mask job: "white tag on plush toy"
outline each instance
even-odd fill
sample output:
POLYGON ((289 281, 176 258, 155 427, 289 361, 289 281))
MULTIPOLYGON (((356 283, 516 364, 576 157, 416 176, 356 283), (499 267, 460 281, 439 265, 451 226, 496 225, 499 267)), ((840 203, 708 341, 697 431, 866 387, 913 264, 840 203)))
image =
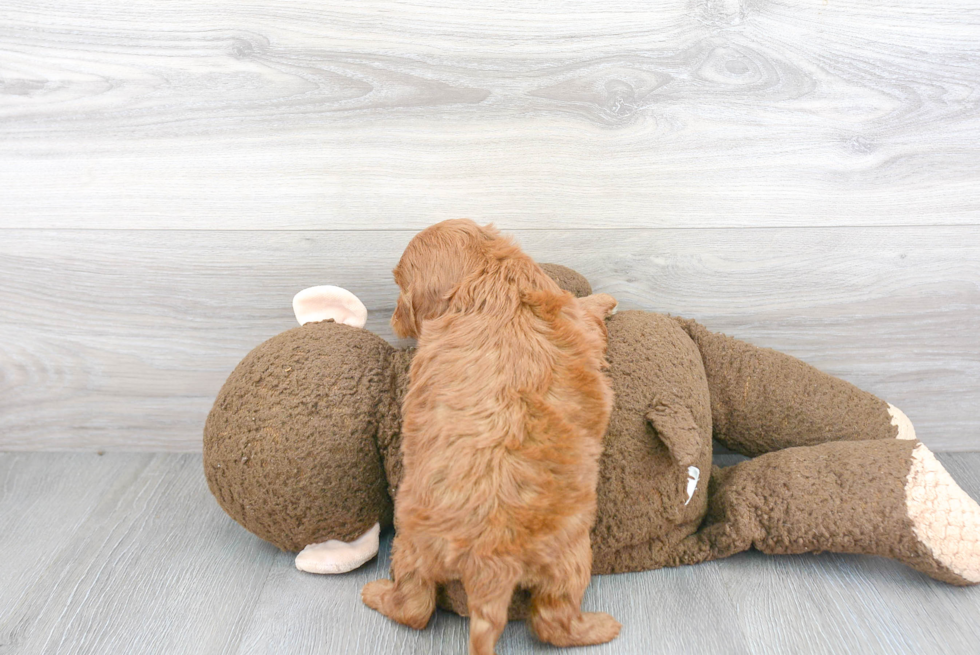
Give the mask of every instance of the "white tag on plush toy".
POLYGON ((367 310, 363 303, 351 292, 338 286, 324 285, 305 289, 296 294, 293 299, 293 308, 297 319, 301 325, 311 322, 318 322, 332 319, 336 322, 360 328, 366 324, 367 310))
POLYGON ((685 502, 685 506, 689 503, 693 496, 697 486, 700 476, 700 472, 698 468, 691 465, 688 469, 688 477, 686 490, 687 492, 687 501, 685 502))

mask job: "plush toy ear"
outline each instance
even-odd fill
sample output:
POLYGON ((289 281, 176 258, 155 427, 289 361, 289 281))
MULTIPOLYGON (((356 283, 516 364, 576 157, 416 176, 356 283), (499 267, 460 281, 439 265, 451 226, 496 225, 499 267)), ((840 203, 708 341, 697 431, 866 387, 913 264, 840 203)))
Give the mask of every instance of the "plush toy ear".
POLYGON ((681 466, 690 466, 696 463, 700 447, 700 434, 690 410, 686 408, 677 408, 657 403, 654 408, 647 412, 646 417, 657 431, 658 435, 667 447, 673 459, 681 466))
POLYGON ((329 320, 360 328, 365 326, 367 315, 367 310, 363 303, 351 292, 336 286, 325 285, 305 289, 296 294, 293 299, 293 308, 297 319, 301 325, 311 322, 317 322, 329 320))
POLYGON ((701 473, 696 465, 700 450, 701 435, 690 409, 686 407, 674 407, 658 402, 645 416, 656 430, 659 437, 667 447, 672 457, 680 467, 686 468, 687 479, 686 484, 687 499, 685 506, 690 502, 697 488, 701 473))

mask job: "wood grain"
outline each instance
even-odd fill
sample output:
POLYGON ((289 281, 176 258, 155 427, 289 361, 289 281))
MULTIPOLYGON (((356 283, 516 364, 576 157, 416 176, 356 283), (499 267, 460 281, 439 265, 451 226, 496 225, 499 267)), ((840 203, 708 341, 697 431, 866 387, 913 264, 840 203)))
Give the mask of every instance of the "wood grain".
MULTIPOLYGON (((40 654, 165 653, 235 653, 277 550, 242 530, 223 513, 208 492, 198 456, 107 455, 103 457, 112 468, 102 465, 107 487, 95 507, 76 531, 57 535, 50 539, 31 533, 21 533, 18 543, 4 548, 5 557, 17 548, 45 556, 45 566, 36 569, 33 584, 18 597, 5 587, 1 592, 3 612, 0 633, 3 652, 40 654)), ((76 469, 92 466, 80 456, 36 454, 27 458, 47 464, 49 477, 69 476, 68 482, 32 491, 42 512, 45 505, 70 502, 72 494, 90 493, 78 483, 76 469)))
POLYGON ((123 458, 99 457, 94 454, 4 454, 0 455, 0 552, 3 562, 0 572, 0 653, 28 652, 20 649, 33 630, 33 620, 38 612, 57 613, 61 609, 43 595, 35 595, 40 578, 65 574, 52 565, 72 544, 108 490, 145 466, 148 455, 133 455, 123 458))
MULTIPOLYGON (((0 449, 199 450, 203 421, 222 382, 241 358, 262 341, 295 325, 289 303, 295 291, 318 284, 333 283, 352 289, 369 307, 369 329, 394 342, 388 323, 397 291, 389 274, 412 232, 260 232, 7 230, 0 242, 0 449)), ((951 227, 713 230, 518 231, 515 236, 534 257, 576 267, 600 290, 616 295, 624 309, 636 308, 694 317, 711 329, 792 354, 895 403, 911 417, 921 438, 936 451, 980 449, 980 346, 980 227, 951 227)))
MULTIPOLYGON (((438 611, 424 632, 401 627, 362 605, 358 594, 364 583, 389 573, 391 532, 384 533, 379 557, 347 575, 319 576, 296 571, 292 558, 245 532, 219 509, 204 482, 199 455, 133 454, 0 453, 0 601, 0 652, 9 655, 74 655, 102 653, 231 655, 287 653, 343 653, 347 655, 458 654, 466 651, 467 621, 438 611)), ((675 569, 594 577, 586 594, 585 608, 610 612, 625 624, 620 637, 610 644, 575 650, 584 654, 803 653, 972 654, 980 637, 980 588, 950 587, 886 559, 828 554, 772 557, 751 551, 722 561, 675 569)), ((969 494, 980 498, 980 453, 940 455, 945 466, 969 494)), ((501 655, 553 652, 532 637, 524 624, 512 622, 497 648, 501 655)))
POLYGON ((168 2, 108 0, 85 8, 65 0, 7 0, 0 11, 0 228, 419 229, 439 219, 467 214, 515 228, 941 225, 976 225, 980 214, 980 115, 976 91, 980 83, 980 13, 972 0, 814 3, 795 0, 673 0, 653 5, 638 0, 468 3, 457 0, 434 2, 168 2))
MULTIPOLYGON (((424 631, 416 631, 396 624, 360 603, 360 588, 370 580, 389 576, 391 532, 384 535, 379 557, 362 568, 340 577, 296 574, 289 554, 282 554, 273 570, 242 643, 242 652, 260 654, 299 652, 397 654, 404 653, 457 655, 466 652, 468 621, 439 610, 424 631)), ((620 637, 608 645, 575 649, 583 653, 634 653, 749 652, 736 623, 734 609, 716 571, 710 566, 637 574, 593 577, 582 607, 589 611, 608 611, 625 625, 620 637)), ((500 654, 552 651, 536 640, 522 622, 510 622, 497 646, 500 654)))

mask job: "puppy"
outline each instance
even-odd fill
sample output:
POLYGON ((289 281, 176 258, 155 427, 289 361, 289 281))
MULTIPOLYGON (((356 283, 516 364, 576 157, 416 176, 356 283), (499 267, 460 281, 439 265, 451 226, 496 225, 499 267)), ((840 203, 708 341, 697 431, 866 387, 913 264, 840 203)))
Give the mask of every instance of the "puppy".
POLYGON ((561 646, 596 644, 614 639, 622 626, 606 613, 581 613, 580 604, 591 575, 590 529, 594 521, 599 458, 613 400, 609 382, 602 372, 606 343, 605 319, 617 303, 604 293, 579 300, 563 290, 510 239, 468 220, 447 220, 414 236, 393 273, 401 292, 391 323, 397 335, 419 339, 403 409, 402 448, 404 471, 395 502, 395 534, 391 568, 394 581, 378 580, 365 585, 361 597, 368 606, 416 630, 425 627, 434 609, 437 583, 461 579, 468 597, 471 655, 490 655, 507 621, 508 604, 517 585, 532 593, 531 628, 540 640, 561 646))

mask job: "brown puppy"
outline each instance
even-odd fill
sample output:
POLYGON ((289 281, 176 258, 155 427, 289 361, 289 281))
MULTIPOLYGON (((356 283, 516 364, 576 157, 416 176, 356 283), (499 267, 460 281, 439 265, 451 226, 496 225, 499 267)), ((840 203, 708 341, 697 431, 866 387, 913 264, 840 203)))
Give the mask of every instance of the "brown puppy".
POLYGON ((403 475, 396 498, 392 570, 394 581, 378 580, 363 587, 363 602, 398 622, 421 630, 434 612, 436 583, 460 579, 468 593, 471 655, 490 655, 506 624, 508 603, 517 584, 532 592, 531 628, 541 640, 561 646, 603 643, 617 637, 621 625, 605 613, 581 613, 580 604, 591 575, 590 529, 595 516, 598 463, 612 403, 611 386, 603 374, 606 333, 603 319, 614 310, 617 301, 604 293, 579 300, 561 289, 513 241, 468 220, 449 220, 428 228, 412 239, 393 274, 402 291, 391 323, 397 334, 419 339, 403 409, 403 475))

